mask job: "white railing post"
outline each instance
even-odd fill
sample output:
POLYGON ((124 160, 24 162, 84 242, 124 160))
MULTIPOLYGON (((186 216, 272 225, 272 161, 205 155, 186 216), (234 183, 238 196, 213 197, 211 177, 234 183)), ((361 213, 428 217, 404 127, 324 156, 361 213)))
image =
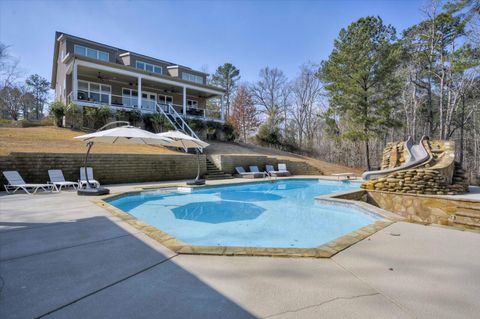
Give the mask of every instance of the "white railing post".
POLYGON ((186 117, 186 113, 187 99, 186 92, 186 88, 184 85, 183 90, 183 116, 186 117))
POLYGON ((75 59, 74 58, 73 65, 72 85, 73 93, 73 101, 76 101, 78 98, 78 71, 77 69, 78 67, 75 59))
POLYGON ((138 76, 138 88, 137 92, 138 96, 138 107, 140 111, 141 109, 142 103, 142 77, 140 76, 138 76))

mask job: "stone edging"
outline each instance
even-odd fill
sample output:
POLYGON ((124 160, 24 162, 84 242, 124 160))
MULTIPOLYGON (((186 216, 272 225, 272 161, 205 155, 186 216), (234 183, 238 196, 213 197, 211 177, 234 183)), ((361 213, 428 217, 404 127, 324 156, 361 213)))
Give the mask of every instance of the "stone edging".
MULTIPOLYGON (((368 204, 356 201, 340 199, 329 197, 339 193, 317 197, 316 201, 325 201, 339 203, 350 206, 355 206, 368 213, 382 216, 384 218, 373 223, 344 235, 322 245, 314 248, 274 248, 252 247, 210 246, 189 245, 164 232, 109 204, 106 199, 123 197, 135 193, 139 193, 139 191, 130 191, 105 196, 93 200, 94 203, 105 209, 115 216, 121 219, 169 249, 179 254, 219 255, 228 256, 257 256, 280 257, 299 257, 322 258, 329 258, 356 243, 368 237, 398 220, 402 219, 401 217, 368 204)), ((183 185, 170 185, 163 187, 154 187, 157 188, 169 188, 186 187, 183 185)))

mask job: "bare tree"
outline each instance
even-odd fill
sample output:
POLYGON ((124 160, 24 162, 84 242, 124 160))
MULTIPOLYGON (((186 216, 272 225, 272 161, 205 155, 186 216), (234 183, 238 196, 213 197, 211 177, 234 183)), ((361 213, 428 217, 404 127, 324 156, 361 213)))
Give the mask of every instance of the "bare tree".
POLYGON ((319 101, 322 94, 322 85, 320 80, 317 75, 319 65, 310 62, 300 66, 300 73, 297 78, 293 81, 291 88, 294 102, 291 112, 292 120, 295 125, 295 130, 297 134, 298 142, 299 147, 307 146, 307 148, 311 149, 313 145, 313 140, 316 132, 319 126, 319 116, 320 112, 319 101), (303 145, 305 141, 307 145, 303 145))
POLYGON ((284 88, 287 84, 287 78, 281 70, 277 68, 272 68, 266 67, 261 69, 259 74, 260 80, 258 81, 250 88, 255 104, 261 107, 264 114, 268 117, 268 122, 277 127, 282 121, 282 107, 286 102, 285 94, 289 91, 284 88))

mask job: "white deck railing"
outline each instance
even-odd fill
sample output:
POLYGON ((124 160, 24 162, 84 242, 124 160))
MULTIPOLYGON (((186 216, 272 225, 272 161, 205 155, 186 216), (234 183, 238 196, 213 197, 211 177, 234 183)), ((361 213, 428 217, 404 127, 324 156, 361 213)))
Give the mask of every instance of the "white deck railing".
POLYGON ((77 99, 73 99, 73 91, 67 97, 67 103, 73 102, 78 105, 95 106, 107 105, 118 109, 133 110, 138 109, 144 113, 153 113, 158 111, 156 107, 164 106, 164 109, 168 105, 170 106, 177 116, 182 117, 207 120, 220 121, 218 118, 209 118, 205 109, 187 107, 185 117, 183 113, 183 106, 177 104, 163 104, 153 100, 142 98, 141 101, 141 108, 138 108, 138 96, 132 96, 108 94, 88 94, 88 92, 80 91, 77 95, 77 99))

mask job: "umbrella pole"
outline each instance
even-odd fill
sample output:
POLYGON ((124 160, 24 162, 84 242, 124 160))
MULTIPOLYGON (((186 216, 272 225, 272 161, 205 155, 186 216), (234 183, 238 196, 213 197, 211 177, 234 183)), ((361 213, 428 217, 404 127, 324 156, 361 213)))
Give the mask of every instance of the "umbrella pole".
POLYGON ((198 181, 200 177, 200 164, 199 155, 198 148, 196 148, 197 162, 197 175, 195 179, 195 181, 198 181))
POLYGON ((88 141, 87 146, 88 147, 84 162, 84 170, 86 178, 86 182, 87 182, 86 188, 89 189, 94 188, 90 183, 88 175, 87 162, 88 164, 88 157, 91 149, 94 143, 93 142, 89 142, 88 141))

